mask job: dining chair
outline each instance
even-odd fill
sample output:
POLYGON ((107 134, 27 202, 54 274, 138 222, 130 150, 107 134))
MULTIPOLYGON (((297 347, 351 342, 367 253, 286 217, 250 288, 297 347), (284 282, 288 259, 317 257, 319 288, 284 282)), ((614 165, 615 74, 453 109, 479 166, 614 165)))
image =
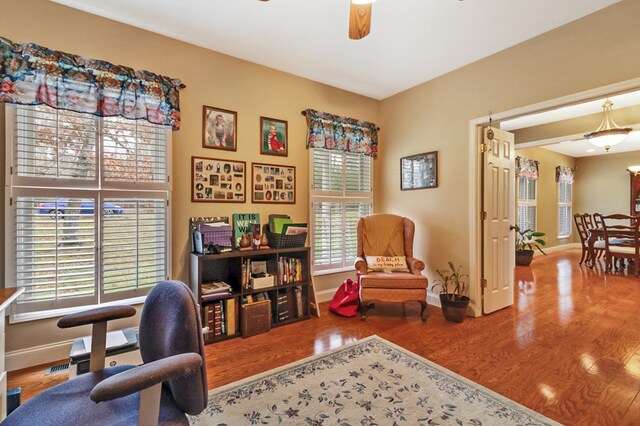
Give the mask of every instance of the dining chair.
POLYGON ((615 266, 614 259, 621 260, 628 259, 634 262, 635 268, 635 275, 637 278, 640 274, 640 234, 639 229, 640 221, 638 217, 621 214, 615 214, 600 217, 603 221, 606 271, 610 271, 615 266))
MULTIPOLYGON (((594 219, 595 216, 601 214, 597 213, 593 215, 589 213, 585 213, 580 216, 585 229, 585 233, 586 237, 585 244, 587 247, 587 257, 586 262, 591 267, 595 266, 595 262, 600 260, 604 255, 604 250, 605 248, 602 236, 592 235, 594 229, 598 228, 594 219), (592 242, 591 248, 589 246, 589 241, 592 237, 595 241, 592 242)), ((601 220, 599 219, 599 223, 601 224, 601 220)))
MULTIPOLYGON (((585 260, 589 265, 592 261, 592 254, 589 248, 588 241, 590 236, 585 225, 584 216, 578 213, 574 213, 574 220, 575 224, 580 240, 582 252, 581 254, 581 258, 579 262, 580 266, 585 260)), ((602 249, 599 250, 602 251, 602 249)))

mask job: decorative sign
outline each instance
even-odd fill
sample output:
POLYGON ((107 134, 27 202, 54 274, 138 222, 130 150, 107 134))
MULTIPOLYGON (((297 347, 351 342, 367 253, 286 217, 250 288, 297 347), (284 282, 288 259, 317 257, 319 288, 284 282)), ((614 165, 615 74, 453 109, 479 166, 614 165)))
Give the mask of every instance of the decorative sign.
POLYGON ((258 232, 258 235, 260 235, 260 218, 258 213, 234 213, 232 217, 233 229, 234 247, 239 249, 240 245, 240 241, 243 235, 250 233, 253 235, 257 228, 258 232))
POLYGON ((242 203, 246 202, 246 162, 209 158, 192 157, 192 183, 191 190, 193 202, 229 202, 242 203))
POLYGON ((251 190, 253 203, 295 204, 296 185, 295 174, 295 167, 279 165, 256 163, 252 163, 252 185, 251 190))

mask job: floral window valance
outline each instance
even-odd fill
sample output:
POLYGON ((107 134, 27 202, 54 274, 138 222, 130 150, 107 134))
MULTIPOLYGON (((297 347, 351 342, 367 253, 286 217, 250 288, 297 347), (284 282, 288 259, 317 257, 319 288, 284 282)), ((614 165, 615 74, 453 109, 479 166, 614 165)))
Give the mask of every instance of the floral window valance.
POLYGON ((575 179, 575 169, 565 166, 556 166, 556 182, 574 183, 575 179))
POLYGON ((30 105, 43 104, 56 108, 93 114, 99 116, 119 116, 130 119, 144 119, 155 124, 170 125, 176 130, 180 127, 179 90, 185 87, 180 81, 141 70, 135 70, 127 67, 54 50, 31 43, 14 43, 0 36, 0 102, 30 105))
POLYGON ((349 152, 360 153, 374 157, 377 155, 377 133, 378 129, 375 124, 347 117, 343 117, 314 110, 308 109, 302 112, 306 116, 308 125, 307 144, 307 148, 323 148, 333 150, 339 150, 349 152))
POLYGON ((517 156, 516 159, 516 176, 520 177, 524 177, 530 179, 538 179, 539 169, 538 165, 539 163, 538 161, 525 158, 517 156))

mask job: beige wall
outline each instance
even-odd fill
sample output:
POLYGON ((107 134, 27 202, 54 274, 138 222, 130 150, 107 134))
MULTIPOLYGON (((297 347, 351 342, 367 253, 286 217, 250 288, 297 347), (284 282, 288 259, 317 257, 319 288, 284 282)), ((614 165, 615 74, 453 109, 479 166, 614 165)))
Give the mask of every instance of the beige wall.
MULTIPOLYGON (((537 184, 537 223, 536 230, 542 232, 546 233, 546 247, 549 248, 574 242, 575 231, 570 238, 557 239, 558 223, 557 205, 558 189, 557 183, 555 180, 555 170, 557 166, 564 166, 575 168, 576 161, 574 158, 548 150, 541 148, 535 147, 516 150, 516 155, 529 159, 536 160, 539 162, 539 178, 537 184)), ((574 195, 578 188, 577 183, 574 187, 574 195)))
MULTIPOLYGON (((640 12, 640 1, 625 0, 603 10, 394 96, 382 101, 381 124, 386 142, 381 146, 379 163, 378 210, 406 215, 416 220, 416 255, 427 262, 427 275, 433 280, 435 268, 444 267, 449 259, 469 268, 470 195, 469 180, 469 122, 476 118, 521 107, 613 83, 640 77, 640 26, 636 23, 640 12), (439 153, 439 188, 419 191, 399 191, 399 159, 403 156, 435 150, 439 153)), ((478 294, 478 282, 472 282, 471 294, 478 294)), ((479 19, 476 30, 481 32, 486 22, 479 19)), ((478 300, 472 300, 471 307, 479 313, 478 300)))
MULTIPOLYGON (((469 120, 486 115, 489 110, 498 112, 636 77, 640 74, 640 28, 635 21, 640 12, 640 1, 626 0, 609 8, 380 102, 376 101, 90 15, 43 0, 4 0, 0 21, 0 34, 16 41, 32 41, 50 47, 181 78, 189 86, 181 94, 183 124, 180 132, 174 132, 173 153, 172 266, 174 278, 187 280, 187 221, 190 216, 229 215, 235 212, 259 212, 263 217, 272 212, 287 212, 297 220, 308 220, 307 157, 304 145, 305 122, 299 111, 306 108, 315 108, 377 122, 382 126, 380 157, 375 163, 375 211, 402 214, 415 219, 417 228, 416 255, 427 261, 427 273, 432 279, 435 268, 444 266, 448 260, 469 266, 469 175, 469 120), (191 203, 189 189, 191 155, 269 162, 296 166, 298 179, 297 204, 276 209, 268 205, 191 203), (201 110, 203 103, 239 112, 238 153, 232 153, 201 148, 201 110), (399 191, 399 157, 432 150, 439 151, 439 188, 419 191, 399 191), (290 145, 288 158, 266 157, 258 155, 258 127, 260 114, 288 120, 290 145)), ((7 350, 11 351, 68 339, 77 333, 57 331, 52 320, 8 326, 7 350)), ((320 289, 340 282, 343 277, 325 276, 316 280, 320 289)), ((479 20, 477 31, 483 31, 484 22, 479 20)))
POLYGON ((593 213, 598 212, 604 214, 623 213, 630 214, 630 181, 629 172, 626 171, 627 167, 640 164, 640 151, 578 158, 576 162, 577 169, 576 174, 576 185, 579 185, 574 204, 574 210, 578 213, 593 213))
MULTIPOLYGON (((52 48, 100 59, 182 79, 187 86, 181 93, 182 128, 173 134, 172 155, 173 184, 172 215, 172 276, 188 282, 188 219, 192 216, 230 216, 234 213, 258 212, 264 223, 269 213, 287 213, 296 221, 308 221, 308 164, 305 143, 306 121, 300 112, 308 107, 379 123, 380 118, 378 101, 224 55, 72 9, 44 0, 3 0, 0 16, 0 34, 16 42, 30 41, 52 48), (193 155, 238 160, 290 165, 296 166, 297 190, 295 205, 213 203, 192 203, 190 192, 190 162, 193 155), (238 111, 238 152, 202 148, 202 108, 204 104, 238 111), (259 149, 259 116, 272 117, 288 121, 289 143, 288 157, 262 156, 259 149)), ((55 326, 55 321, 47 320, 11 325, 7 329, 7 350, 12 351, 69 339, 87 331, 60 331, 55 326)), ((318 290, 335 287, 344 276, 319 276, 315 281, 318 290)))

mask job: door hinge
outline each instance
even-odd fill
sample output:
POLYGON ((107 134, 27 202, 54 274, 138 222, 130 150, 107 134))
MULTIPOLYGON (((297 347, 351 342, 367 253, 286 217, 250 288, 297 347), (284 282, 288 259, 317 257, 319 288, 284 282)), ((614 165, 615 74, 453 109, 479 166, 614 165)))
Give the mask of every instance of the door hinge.
POLYGON ((13 198, 11 197, 9 199, 10 203, 9 203, 11 207, 13 204, 13 198))
POLYGON ((480 146, 480 153, 486 153, 488 149, 488 144, 486 143, 481 143, 480 146))
POLYGON ((487 280, 484 278, 482 278, 481 281, 481 286, 482 288, 486 288, 487 286, 487 280))
POLYGON ((168 199, 167 198, 166 203, 167 207, 169 207, 170 203, 168 199))
POLYGON ((481 214, 481 220, 486 220, 487 218, 487 213, 486 211, 482 211, 481 214))

